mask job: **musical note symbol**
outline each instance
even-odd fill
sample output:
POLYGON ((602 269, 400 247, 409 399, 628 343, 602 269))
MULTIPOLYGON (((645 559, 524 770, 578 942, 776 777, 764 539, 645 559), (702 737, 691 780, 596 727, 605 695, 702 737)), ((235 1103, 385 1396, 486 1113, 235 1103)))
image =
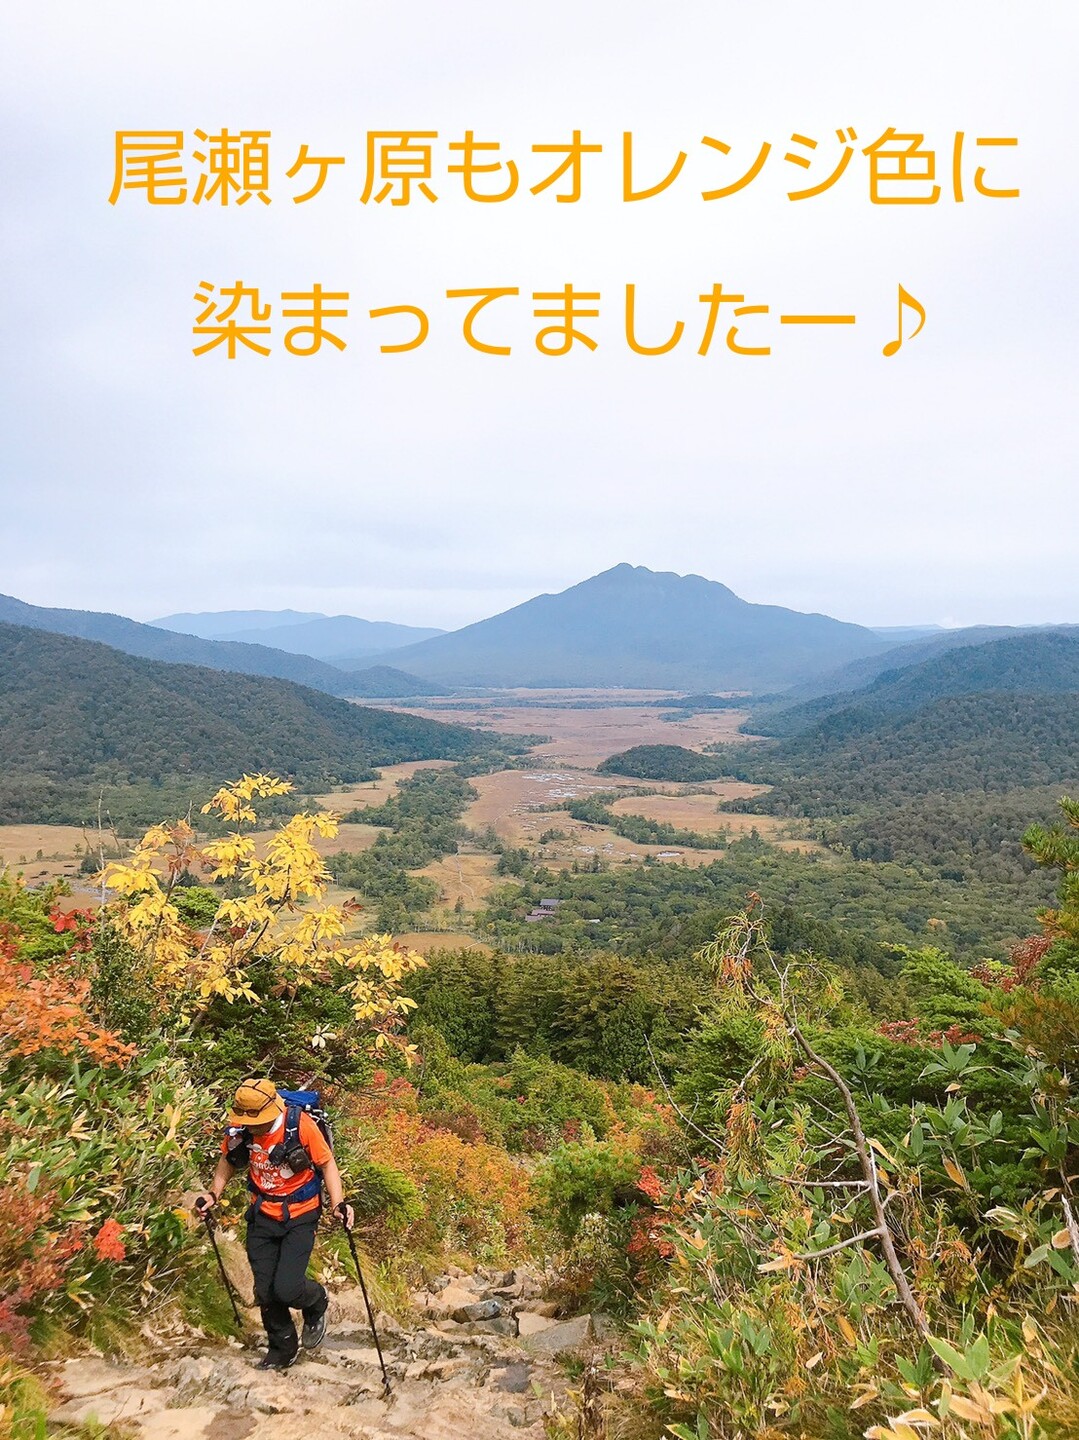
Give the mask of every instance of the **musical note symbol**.
POLYGON ((900 283, 898 289, 898 324, 899 332, 898 337, 885 345, 882 352, 885 357, 894 356, 900 349, 903 343, 903 314, 904 306, 908 307, 918 315, 918 324, 908 338, 913 339, 920 331, 924 325, 926 317, 926 311, 919 301, 907 292, 900 283))

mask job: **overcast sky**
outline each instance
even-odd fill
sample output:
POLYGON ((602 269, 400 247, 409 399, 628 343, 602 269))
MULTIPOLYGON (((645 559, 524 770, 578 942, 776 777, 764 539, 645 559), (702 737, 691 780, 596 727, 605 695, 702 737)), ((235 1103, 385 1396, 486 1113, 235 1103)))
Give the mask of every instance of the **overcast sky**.
POLYGON ((142 0, 11 0, 0 19, 2 439, 4 590, 36 604, 119 611, 144 620, 176 610, 289 607, 451 628, 624 561, 722 580, 743 596, 873 624, 1078 621, 1076 170, 1074 95, 1079 26, 1075 4, 918 0, 903 6, 795 0, 507 4, 505 0, 149 5, 142 0), (181 129, 193 189, 195 130, 270 130, 270 204, 149 206, 136 190, 109 206, 116 130, 181 129), (273 306, 271 356, 192 355, 196 284, 257 284, 273 306), (368 130, 434 130, 434 202, 361 204, 368 130), (924 134, 937 153, 938 204, 871 205, 865 147, 888 128, 924 134), (284 352, 279 294, 317 284, 351 293, 345 348, 302 359, 284 352), (599 345, 554 359, 536 351, 532 294, 570 284, 601 293, 600 319, 581 324, 599 345), (520 191, 501 205, 466 200, 446 147, 469 129, 518 163, 520 191), (718 282, 772 313, 743 319, 746 342, 773 344, 768 358, 727 351, 728 306, 709 355, 698 356, 705 309, 697 298, 718 282), (530 146, 566 142, 575 127, 603 153, 585 156, 580 203, 527 193, 556 163, 530 146), (508 358, 471 351, 460 336, 464 304, 446 289, 518 286, 477 321, 477 335, 513 349, 508 358), (621 198, 621 136, 633 131, 642 184, 658 181, 684 149, 683 174, 660 196, 627 205, 621 198), (347 159, 305 205, 285 173, 301 146, 347 159), (408 354, 378 353, 407 330, 368 311, 407 303, 429 312, 430 338, 408 354), (624 341, 624 286, 635 283, 641 341, 657 344, 683 319, 682 342, 667 356, 636 356, 624 341), (925 329, 890 359, 899 283, 926 307, 925 329), (840 155, 836 128, 855 128, 854 156, 834 188, 795 203, 786 194, 827 176, 840 155), (728 199, 703 202, 699 193, 744 175, 765 141, 773 147, 755 181, 728 199), (855 326, 779 326, 786 312, 856 314, 855 326), (795 134, 819 140, 811 171, 785 160, 795 134), (981 163, 987 185, 1020 186, 1019 200, 982 198, 973 187, 981 163), (962 129, 964 203, 952 198, 952 147, 962 129), (977 137, 1017 137, 1018 148, 977 148, 977 137), (705 134, 730 146, 729 155, 700 145, 705 134))

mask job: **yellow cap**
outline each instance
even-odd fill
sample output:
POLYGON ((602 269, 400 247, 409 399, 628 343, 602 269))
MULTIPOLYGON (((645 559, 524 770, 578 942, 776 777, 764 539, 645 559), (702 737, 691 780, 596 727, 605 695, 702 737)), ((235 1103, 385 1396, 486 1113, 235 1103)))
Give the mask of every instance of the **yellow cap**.
POLYGON ((268 1079, 251 1078, 242 1082, 235 1093, 233 1108, 226 1123, 237 1127, 250 1126, 255 1127, 274 1122, 284 1111, 284 1106, 272 1081, 268 1079))

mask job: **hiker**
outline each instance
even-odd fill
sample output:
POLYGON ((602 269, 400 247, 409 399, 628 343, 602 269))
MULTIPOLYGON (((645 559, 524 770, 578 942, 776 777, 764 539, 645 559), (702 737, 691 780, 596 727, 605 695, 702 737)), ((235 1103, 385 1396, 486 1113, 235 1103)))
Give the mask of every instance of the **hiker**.
POLYGON ((295 1362, 300 1348, 315 1349, 325 1336, 328 1297, 323 1286, 306 1275, 322 1207, 321 1190, 324 1182, 333 1213, 350 1232, 354 1223, 353 1207, 344 1201, 340 1174, 327 1139, 313 1115, 282 1097, 270 1079, 246 1079, 237 1089, 210 1190, 199 1194, 194 1206, 203 1217, 218 1202, 231 1176, 246 1164, 252 1201, 248 1210, 246 1248, 253 1275, 256 1295, 268 1340, 268 1350, 258 1369, 285 1370, 295 1362), (304 1325, 299 1339, 290 1310, 302 1309, 304 1325))

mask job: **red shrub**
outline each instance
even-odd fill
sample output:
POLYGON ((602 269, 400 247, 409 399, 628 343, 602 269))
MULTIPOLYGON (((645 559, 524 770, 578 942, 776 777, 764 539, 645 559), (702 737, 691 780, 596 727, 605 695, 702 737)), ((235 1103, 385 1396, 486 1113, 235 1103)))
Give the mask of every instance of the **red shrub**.
POLYGON ((47 1233, 46 1227, 55 1214, 55 1202, 47 1195, 31 1194, 24 1181, 0 1187, 0 1342, 5 1340, 14 1348, 26 1345, 28 1320, 26 1314, 47 1294, 64 1288, 70 1260, 83 1248, 81 1228, 73 1227, 63 1234, 47 1233))

